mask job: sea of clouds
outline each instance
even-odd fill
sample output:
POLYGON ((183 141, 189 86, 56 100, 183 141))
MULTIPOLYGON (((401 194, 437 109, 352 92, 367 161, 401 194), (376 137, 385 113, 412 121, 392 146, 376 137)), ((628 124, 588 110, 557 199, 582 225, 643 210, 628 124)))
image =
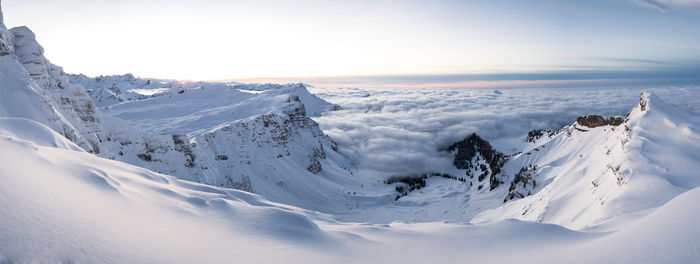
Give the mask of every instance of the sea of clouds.
POLYGON ((700 115, 700 86, 671 86, 643 87, 624 87, 528 88, 486 89, 411 89, 389 88, 369 89, 312 87, 311 91, 325 100, 342 106, 344 110, 329 112, 316 119, 325 133, 338 142, 340 152, 352 160, 358 168, 358 174, 368 177, 380 178, 395 175, 409 175, 451 167, 450 155, 443 150, 450 145, 474 132, 491 142, 496 149, 507 154, 516 152, 523 146, 527 132, 534 129, 548 129, 555 130, 573 123, 578 116, 591 114, 624 116, 637 104, 641 91, 649 91, 655 93, 665 101, 700 115))

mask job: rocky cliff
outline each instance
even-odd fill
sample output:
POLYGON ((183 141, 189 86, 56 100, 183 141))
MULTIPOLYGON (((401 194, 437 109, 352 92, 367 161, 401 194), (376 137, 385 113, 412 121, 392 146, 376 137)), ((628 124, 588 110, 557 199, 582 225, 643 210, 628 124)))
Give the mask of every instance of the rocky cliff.
POLYGON ((336 144, 322 132, 307 111, 307 102, 315 114, 332 109, 332 105, 308 93, 304 85, 290 85, 253 92, 225 83, 184 83, 152 79, 140 79, 131 75, 91 78, 81 75, 71 76, 45 58, 43 47, 37 42, 35 34, 28 27, 19 27, 8 30, 0 23, 0 109, 0 116, 28 118, 46 125, 87 151, 102 157, 121 161, 182 178, 207 184, 256 192, 275 200, 312 208, 332 196, 344 197, 338 182, 353 181, 349 172, 350 162, 335 151, 336 144), (90 93, 82 85, 71 82, 71 79, 91 86, 90 93), (92 99, 96 98, 108 113, 96 106, 92 99), (153 103, 160 103, 160 109, 153 109, 153 103), (130 114, 147 118, 139 119, 130 114))

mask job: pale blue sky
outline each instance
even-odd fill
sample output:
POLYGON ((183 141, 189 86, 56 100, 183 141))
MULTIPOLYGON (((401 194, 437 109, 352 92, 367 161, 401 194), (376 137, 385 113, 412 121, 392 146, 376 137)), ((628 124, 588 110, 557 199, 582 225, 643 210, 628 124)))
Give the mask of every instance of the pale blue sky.
POLYGON ((674 78, 700 75, 700 0, 615 0, 451 1, 332 1, 311 0, 299 1, 149 0, 93 1, 63 0, 4 0, 2 4, 8 27, 26 25, 35 31, 50 60, 71 72, 91 75, 133 73, 139 76, 201 80, 266 77, 305 76, 489 74, 518 73, 585 73, 626 74, 651 71, 674 78))

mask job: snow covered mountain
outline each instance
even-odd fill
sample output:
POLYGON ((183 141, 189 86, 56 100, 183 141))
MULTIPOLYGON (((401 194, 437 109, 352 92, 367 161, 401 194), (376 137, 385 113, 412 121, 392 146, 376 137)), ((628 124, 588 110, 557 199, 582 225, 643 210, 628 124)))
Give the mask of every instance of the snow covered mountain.
POLYGON ((513 155, 505 155, 492 148, 488 142, 475 133, 445 149, 452 154, 454 167, 427 173, 391 178, 388 182, 395 186, 396 201, 380 203, 360 203, 360 209, 352 213, 337 215, 342 219, 352 221, 368 221, 380 223, 389 223, 395 220, 418 222, 441 221, 483 223, 497 222, 512 218, 554 224, 577 230, 615 230, 621 227, 615 222, 645 214, 684 192, 700 186, 700 179, 696 172, 700 167, 698 129, 700 122, 699 118, 666 103, 653 94, 644 93, 626 118, 615 117, 607 119, 593 115, 583 117, 558 131, 531 131, 525 141, 529 142, 522 151, 513 155))
POLYGON ((345 194, 341 191, 346 183, 354 181, 350 173, 351 163, 335 151, 335 143, 322 132, 314 121, 308 117, 298 96, 275 91, 252 94, 227 86, 210 86, 171 95, 119 104, 105 109, 106 115, 125 120, 128 125, 121 127, 133 127, 149 136, 139 136, 116 128, 108 131, 103 144, 112 154, 103 156, 137 165, 185 179, 217 186, 232 188, 255 192, 275 201, 313 208, 327 204, 322 201, 342 201, 345 194))
POLYGON ((227 263, 238 261, 247 263, 316 261, 338 263, 381 263, 395 261, 410 263, 433 261, 449 263, 458 263, 467 260, 479 263, 508 262, 540 263, 545 262, 590 263, 604 262, 627 263, 659 262, 670 263, 691 263, 696 260, 699 252, 695 242, 700 233, 696 223, 700 220, 696 202, 700 197, 700 188, 693 188, 635 221, 628 220, 621 230, 614 232, 585 232, 569 230, 556 225, 510 220, 487 224, 422 223, 360 224, 339 222, 326 215, 267 201, 262 197, 246 192, 194 183, 119 162, 101 158, 89 153, 42 124, 23 118, 0 118, 0 193, 0 224, 0 260, 4 263, 69 262, 110 263, 118 262, 141 263, 190 263, 194 262, 227 263))
POLYGON ((168 80, 146 79, 137 78, 130 74, 107 76, 100 76, 93 78, 88 77, 82 74, 72 74, 68 76, 71 83, 79 84, 85 88, 93 99, 96 105, 103 107, 127 101, 138 100, 160 96, 164 94, 168 94, 172 91, 180 91, 188 88, 190 85, 173 80, 168 80))
POLYGON ((0 14, 0 182, 0 262, 132 262, 136 263, 249 262, 293 262, 311 258, 320 262, 464 262, 554 262, 571 261, 585 263, 607 261, 634 263, 646 261, 688 263, 700 258, 697 200, 700 195, 699 117, 667 104, 654 94, 642 93, 639 102, 625 118, 587 115, 556 132, 539 130, 528 133, 524 150, 514 155, 503 154, 476 133, 443 149, 449 160, 444 168, 381 179, 363 177, 311 117, 341 108, 312 95, 304 84, 185 83, 171 80, 143 79, 130 75, 91 77, 67 74, 47 60, 33 32, 24 26, 7 30, 0 14))
POLYGON ((2 82, 2 108, 0 112, 5 116, 23 117, 42 122, 88 151, 95 153, 100 153, 100 113, 84 89, 80 86, 69 83, 65 74, 61 68, 50 63, 43 55, 43 49, 36 41, 33 33, 27 27, 20 27, 7 30, 2 23, 0 29, 3 54, 0 58, 2 69, 0 73, 0 82, 2 82))
POLYGON ((522 153, 515 155, 504 167, 504 179, 511 184, 506 200, 524 198, 510 202, 499 208, 485 212, 475 217, 474 222, 483 222, 513 218, 557 224, 576 229, 597 225, 620 216, 637 213, 660 206, 680 194, 700 185, 700 178, 697 173, 700 169, 700 138, 697 133, 700 122, 697 116, 692 116, 664 102, 653 94, 646 93, 641 95, 640 101, 624 120, 620 119, 612 125, 601 122, 593 126, 581 119, 553 135, 543 136, 522 153))
POLYGON ((6 30, 3 25, 3 44, 7 53, 0 58, 3 70, 0 76, 2 95, 0 116, 28 118, 47 125, 87 151, 111 159, 118 160, 185 179, 212 185, 255 192, 277 201, 313 208, 326 205, 328 200, 344 203, 346 184, 354 182, 349 161, 335 152, 335 143, 322 132, 306 112, 307 105, 316 115, 336 107, 309 93, 303 84, 277 85, 250 85, 214 83, 183 83, 151 79, 145 80, 128 75, 100 77, 93 79, 78 75, 70 77, 44 57, 42 48, 29 28, 21 27, 6 30), (99 96, 108 92, 123 96, 111 101, 99 96), (106 105, 107 116, 93 102, 89 94, 93 95, 95 100, 106 105), (90 94, 80 85, 72 83, 69 78, 92 87, 90 94), (152 94, 146 97, 132 96, 135 91, 152 94))
POLYGON ((97 105, 101 108, 108 108, 109 106, 125 102, 184 93, 186 91, 206 88, 213 89, 225 89, 225 87, 231 87, 236 90, 245 91, 255 94, 264 92, 269 93, 297 95, 305 105, 307 114, 311 116, 319 116, 326 111, 338 110, 340 106, 331 104, 308 92, 306 84, 299 83, 279 84, 247 84, 235 82, 183 82, 175 80, 168 80, 149 78, 137 78, 131 74, 90 77, 80 74, 67 75, 71 83, 78 84, 84 87, 97 105))

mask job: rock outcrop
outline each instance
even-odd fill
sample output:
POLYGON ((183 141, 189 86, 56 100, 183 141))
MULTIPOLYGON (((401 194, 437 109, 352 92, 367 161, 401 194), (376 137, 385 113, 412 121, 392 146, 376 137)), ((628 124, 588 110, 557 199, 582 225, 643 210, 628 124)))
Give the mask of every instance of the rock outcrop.
POLYGON ((541 138, 545 136, 549 137, 550 138, 556 134, 556 132, 550 130, 542 129, 535 129, 537 130, 533 130, 529 131, 527 136, 525 140, 525 142, 534 143, 541 138))
POLYGON ((12 28, 14 50, 18 61, 41 90, 40 92, 45 96, 48 102, 67 124, 63 124, 60 128, 52 127, 87 151, 95 153, 100 153, 101 115, 83 87, 69 82, 66 74, 61 68, 49 62, 44 56, 44 50, 36 40, 35 34, 26 26, 12 28))
POLYGON ((1 6, 0 9, 0 56, 3 56, 8 55, 14 53, 14 47, 12 43, 12 36, 10 32, 9 32, 4 24, 3 16, 1 6))
POLYGON ((615 126, 621 125, 624 121, 623 117, 613 116, 606 119, 599 115, 588 115, 586 116, 582 116, 577 118, 577 124, 587 127, 592 128, 608 125, 615 126))
POLYGON ((0 111, 0 117, 26 118, 44 124, 85 150, 101 157, 121 161, 155 171, 206 184, 257 192, 273 200, 300 205, 314 205, 319 201, 338 196, 334 187, 337 182, 353 181, 349 176, 350 162, 337 152, 337 145, 320 130, 317 123, 310 118, 305 105, 307 101, 318 115, 327 109, 334 109, 333 105, 309 93, 304 85, 283 86, 279 89, 257 92, 243 92, 226 83, 172 83, 164 93, 153 96, 140 96, 157 92, 169 83, 162 80, 137 78, 131 75, 98 78, 94 81, 83 75, 69 77, 61 68, 50 63, 44 56, 44 49, 39 45, 33 32, 26 27, 19 27, 7 30, 0 20, 0 111), (128 118, 116 117, 105 113, 116 104, 125 108, 125 115, 140 116, 133 111, 143 110, 148 119, 139 123, 158 123, 152 128, 164 128, 170 131, 149 130, 128 122, 128 118), (71 78, 93 85, 92 95, 101 94, 105 108, 98 108, 84 86, 70 82, 71 78), (138 95, 123 96, 131 91, 138 95), (154 105, 160 112, 153 113, 154 105))
POLYGON ((0 75, 0 93, 1 115, 5 116, 26 118, 34 120, 46 125, 80 146, 87 151, 95 153, 100 153, 100 117, 99 113, 89 97, 82 87, 70 84, 61 68, 50 63, 43 55, 43 48, 36 42, 34 34, 26 27, 19 27, 8 30, 0 23, 0 51, 3 71, 0 75))
POLYGON ((478 174, 478 189, 485 187, 482 183, 483 179, 489 178, 488 184, 490 191, 496 188, 504 182, 498 176, 503 166, 508 159, 504 154, 493 149, 491 144, 474 133, 468 137, 461 141, 455 143, 448 147, 447 151, 456 153, 452 164, 457 168, 467 170, 466 174, 469 178, 473 178, 478 174))
POLYGON ((92 98, 95 104, 101 108, 127 101, 141 100, 156 97, 168 95, 177 92, 201 87, 200 83, 187 82, 187 83, 174 80, 167 80, 147 78, 137 78, 132 74, 129 73, 121 75, 116 75, 98 76, 93 78, 80 74, 74 74, 68 75, 70 82, 83 86, 92 98))
POLYGON ((523 198, 532 194, 536 187, 537 187, 535 171, 536 171, 537 167, 536 165, 531 165, 526 167, 522 167, 519 172, 515 175, 513 180, 510 185, 509 189, 508 194, 504 200, 504 203, 510 200, 519 199, 523 198))

